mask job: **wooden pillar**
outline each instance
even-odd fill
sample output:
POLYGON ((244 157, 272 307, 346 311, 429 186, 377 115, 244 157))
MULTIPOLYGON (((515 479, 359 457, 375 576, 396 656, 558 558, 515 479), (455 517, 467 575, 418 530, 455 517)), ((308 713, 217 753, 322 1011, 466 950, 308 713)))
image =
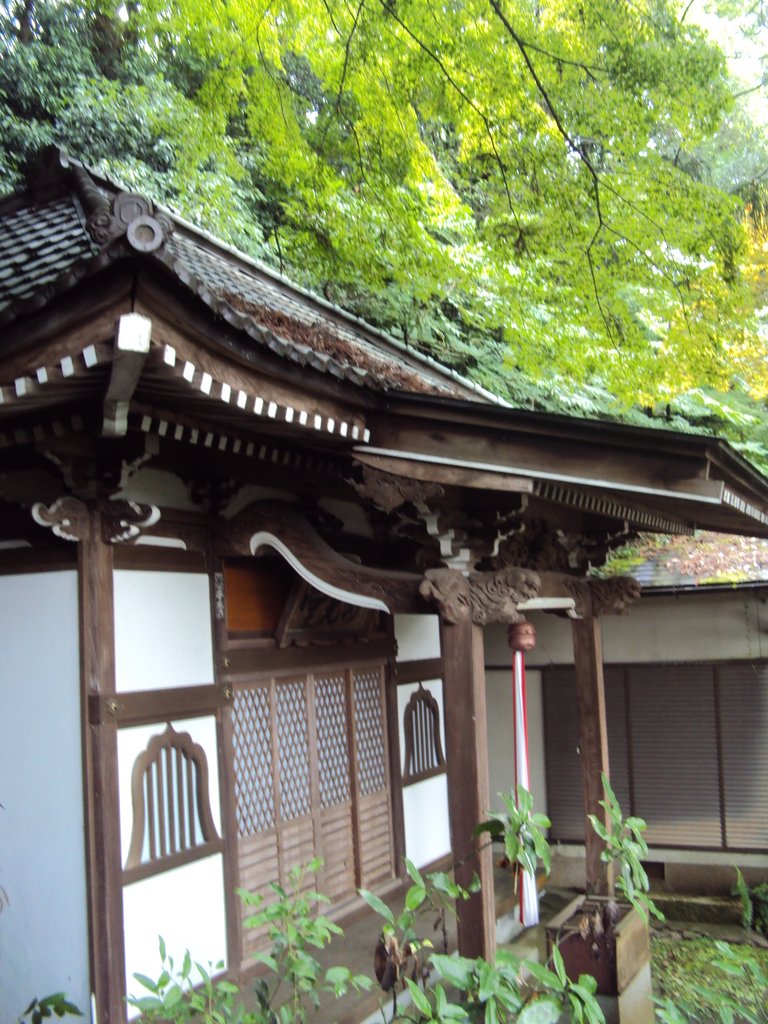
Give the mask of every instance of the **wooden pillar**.
POLYGON ((444 670, 444 714, 451 844, 455 866, 455 880, 467 888, 475 872, 480 876, 481 891, 458 905, 458 952, 464 956, 493 958, 495 951, 495 914, 491 847, 471 835, 489 807, 488 756, 483 637, 482 627, 469 620, 451 623, 441 617, 440 635, 444 670))
POLYGON ((84 715, 85 797, 87 812, 87 854, 90 922, 90 955, 92 988, 95 995, 99 1024, 116 1024, 125 1020, 125 965, 122 908, 122 884, 117 767, 117 721, 91 721, 88 711, 90 696, 108 697, 115 693, 113 560, 113 547, 102 539, 100 515, 97 510, 88 510, 87 523, 78 545, 81 658, 84 715))
MULTIPOLYGON (((606 813, 598 801, 605 799, 600 773, 609 774, 609 763, 600 619, 596 617, 572 620, 572 626, 579 732, 579 741, 585 814, 594 814, 601 820, 606 821, 606 813)), ((585 817, 586 889, 588 893, 603 894, 608 893, 608 877, 606 865, 600 860, 604 845, 585 817)))

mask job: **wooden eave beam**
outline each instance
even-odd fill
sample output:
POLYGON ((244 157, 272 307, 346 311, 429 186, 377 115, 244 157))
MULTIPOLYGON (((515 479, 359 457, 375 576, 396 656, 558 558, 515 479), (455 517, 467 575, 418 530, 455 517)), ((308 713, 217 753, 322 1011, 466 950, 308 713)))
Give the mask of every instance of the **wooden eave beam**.
POLYGON ((548 430, 545 416, 541 436, 528 429, 517 431, 515 421, 504 424, 505 411, 491 410, 485 414, 486 426, 458 418, 437 423, 407 415, 370 416, 371 443, 354 449, 356 459, 388 459, 406 466, 418 461, 434 476, 458 472, 488 474, 534 481, 534 493, 561 487, 576 491, 588 489, 651 514, 660 512, 682 524, 741 531, 746 517, 750 518, 756 532, 768 533, 768 483, 755 471, 746 490, 741 464, 737 478, 715 479, 706 444, 689 445, 684 442, 660 452, 651 449, 661 431, 649 431, 643 448, 634 433, 624 446, 620 430, 617 439, 603 423, 604 437, 580 438, 581 423, 574 420, 570 436, 548 430))
POLYGON ((110 268, 99 275, 97 288, 89 278, 79 282, 70 290, 54 298, 42 308, 31 310, 2 328, 3 345, 0 355, 0 379, 4 384, 24 375, 32 375, 38 367, 59 364, 63 358, 83 351, 89 344, 112 343, 118 318, 131 310, 132 265, 110 268))
POLYGON ((687 456, 671 460, 649 450, 628 452, 611 445, 564 437, 556 438, 521 435, 510 430, 484 429, 451 423, 427 429, 421 424, 392 417, 380 422, 374 417, 371 422, 371 443, 359 450, 359 454, 420 462, 428 464, 551 481, 568 485, 599 487, 612 491, 622 491, 651 500, 656 496, 720 499, 723 487, 722 481, 707 479, 707 459, 687 456))

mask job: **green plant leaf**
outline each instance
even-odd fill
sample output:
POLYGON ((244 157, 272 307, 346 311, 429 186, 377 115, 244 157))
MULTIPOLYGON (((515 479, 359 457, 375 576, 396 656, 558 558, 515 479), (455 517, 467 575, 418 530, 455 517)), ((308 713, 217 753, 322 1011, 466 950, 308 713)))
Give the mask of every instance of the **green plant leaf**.
POLYGON ((520 1012, 517 1018, 517 1024, 555 1024, 560 1018, 562 1011, 562 1006, 559 1000, 552 996, 541 996, 534 999, 526 1004, 520 1012))
POLYGON ((377 896, 368 890, 364 889, 359 889, 359 894, 370 907, 387 921, 390 925, 395 926, 395 921, 394 914, 388 906, 377 896))

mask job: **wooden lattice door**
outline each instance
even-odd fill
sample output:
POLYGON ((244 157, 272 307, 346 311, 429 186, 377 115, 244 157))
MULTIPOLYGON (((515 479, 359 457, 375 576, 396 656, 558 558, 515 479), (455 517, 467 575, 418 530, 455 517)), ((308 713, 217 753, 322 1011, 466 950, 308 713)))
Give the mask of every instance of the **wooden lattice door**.
MULTIPOLYGON (((269 881, 286 882, 291 868, 318 856, 324 863, 317 879, 311 879, 335 904, 353 895, 357 886, 367 886, 392 877, 394 869, 382 665, 353 670, 346 668, 322 673, 243 684, 235 689, 233 699, 233 760, 240 885, 252 891, 266 892, 269 881)), ((256 932, 243 932, 243 955, 246 959, 263 938, 256 932)))

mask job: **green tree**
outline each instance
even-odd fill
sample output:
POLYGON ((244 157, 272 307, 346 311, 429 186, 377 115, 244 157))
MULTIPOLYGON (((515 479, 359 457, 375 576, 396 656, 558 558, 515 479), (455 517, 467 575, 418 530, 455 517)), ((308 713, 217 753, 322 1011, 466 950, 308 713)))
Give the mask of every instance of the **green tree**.
POLYGON ((699 386, 727 390, 739 374, 747 391, 766 392, 766 372, 754 315, 757 294, 748 273, 751 239, 742 197, 720 177, 705 173, 707 147, 733 116, 733 92, 723 55, 674 0, 459 0, 438 6, 424 0, 133 0, 121 6, 114 0, 5 0, 0 68, 0 182, 16 181, 24 161, 41 141, 61 140, 77 155, 132 187, 143 188, 221 236, 270 261, 333 299, 521 403, 605 414, 635 401, 651 408, 699 386))

